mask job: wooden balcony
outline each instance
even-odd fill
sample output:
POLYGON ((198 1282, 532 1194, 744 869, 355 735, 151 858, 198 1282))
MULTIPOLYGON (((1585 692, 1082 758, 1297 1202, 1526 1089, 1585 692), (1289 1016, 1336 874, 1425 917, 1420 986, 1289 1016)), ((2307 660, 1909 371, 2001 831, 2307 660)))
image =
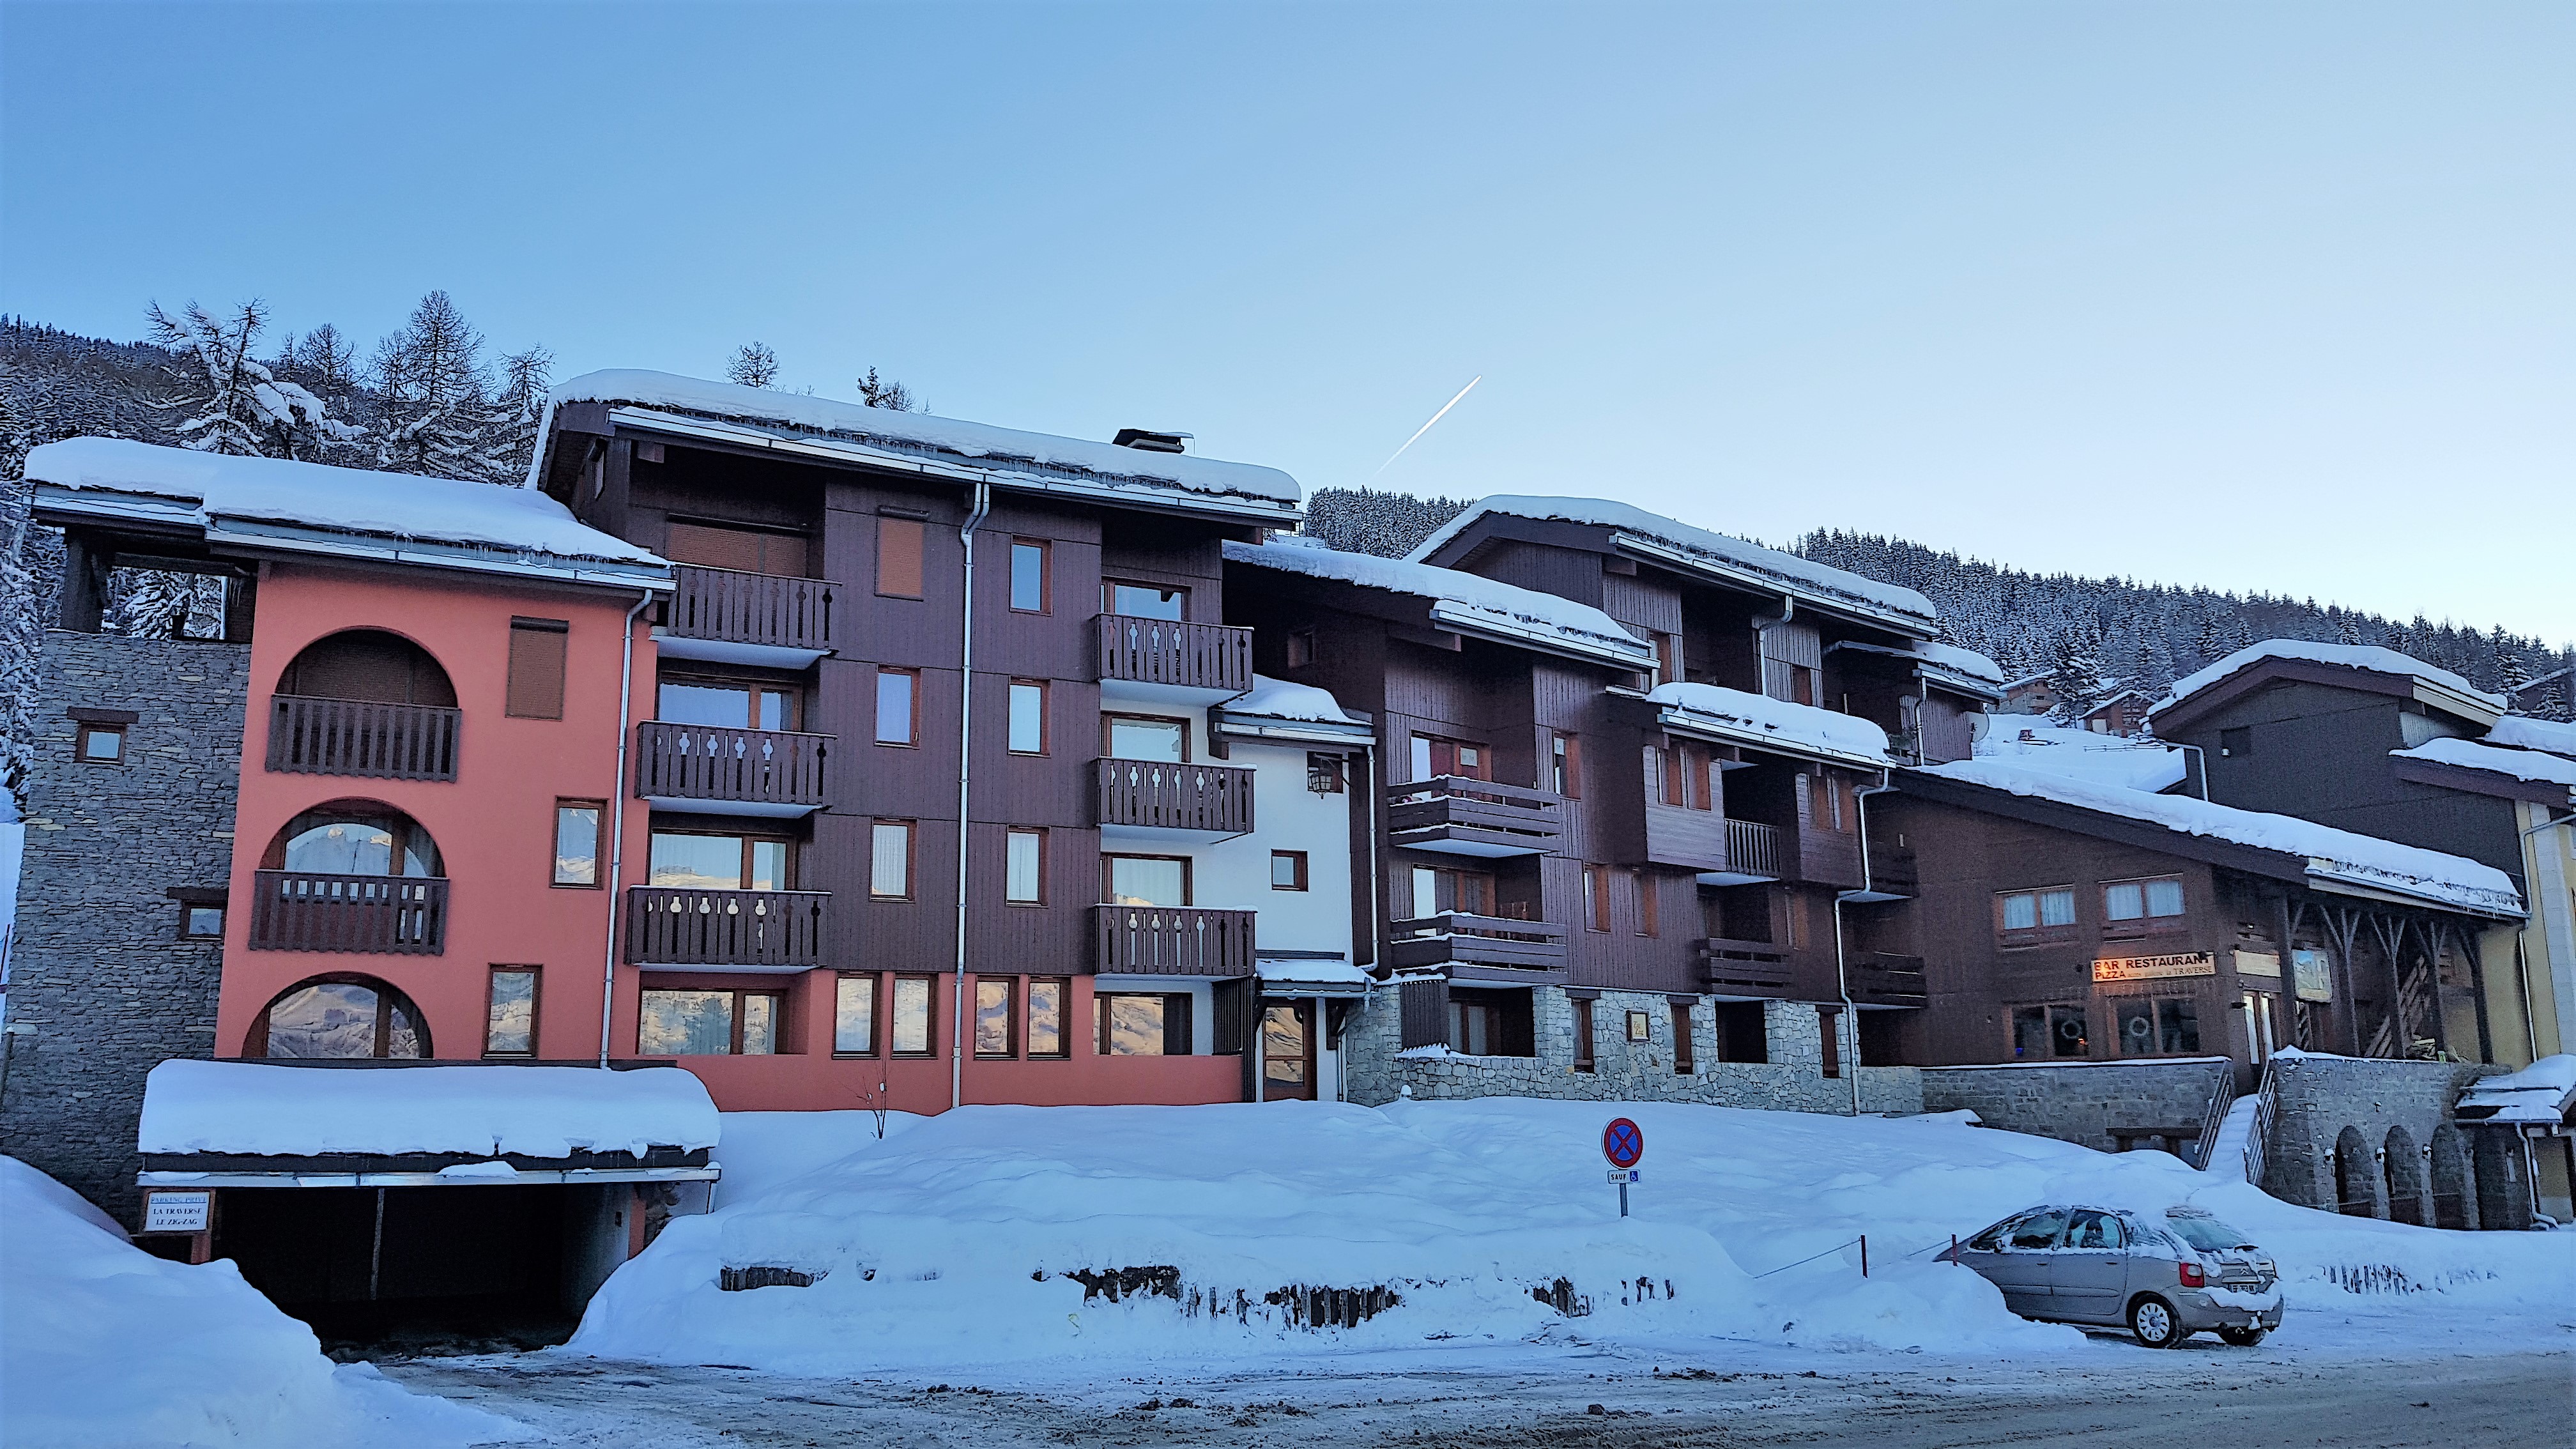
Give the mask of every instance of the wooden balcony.
POLYGON ((648 886, 629 889, 625 957, 632 964, 680 967, 763 968, 794 972, 822 965, 825 931, 829 919, 830 893, 811 891, 706 890, 648 886))
POLYGON ((831 762, 838 740, 832 735, 728 728, 649 721, 638 724, 635 793, 663 809, 720 808, 725 812, 761 815, 801 815, 833 804, 831 762))
POLYGON ((1794 832, 1795 853, 1793 878, 1803 883, 1849 890, 1864 888, 1859 838, 1856 833, 1805 825, 1794 832))
POLYGON ((1786 997, 1792 984, 1793 971, 1786 949, 1772 943, 1720 938, 1705 938, 1698 944, 1705 978, 1710 990, 1720 995, 1786 997))
POLYGON ((257 872, 248 946, 260 950, 396 954, 442 954, 449 885, 447 878, 313 873, 262 870, 257 872))
POLYGON ((1094 969, 1097 973, 1229 977, 1246 977, 1254 974, 1255 911, 1104 904, 1094 908, 1097 946, 1094 969))
POLYGON ((1564 834, 1564 810, 1561 798, 1551 793, 1453 775, 1385 787, 1386 819, 1390 845, 1480 858, 1556 854, 1564 834))
POLYGON ((664 616, 664 631, 675 638, 820 653, 835 649, 837 584, 828 581, 678 564, 674 568, 676 589, 664 616))
POLYGON ((1644 809, 1647 863, 1685 868, 1715 879, 1710 884, 1739 884, 1779 878, 1779 832, 1771 826, 1729 818, 1714 812, 1651 802, 1644 809))
POLYGON ((1254 771, 1199 763, 1174 763, 1105 758, 1097 760, 1097 823, 1100 827, 1200 832, 1239 835, 1254 829, 1254 771))
POLYGON ((1565 926, 1556 923, 1499 918, 1452 911, 1428 917, 1391 922, 1387 956, 1390 965, 1401 968, 1453 965, 1481 966, 1538 972, 1561 972, 1566 966, 1568 951, 1565 926))
POLYGON ((1922 957, 1878 952, 1850 952, 1845 959, 1845 979, 1853 1000, 1881 1006, 1923 1007, 1929 1003, 1922 957))
POLYGON ((1919 868, 1916 854, 1912 849, 1879 842, 1870 842, 1868 852, 1868 891, 1892 897, 1911 897, 1919 894, 1919 868))
POLYGON ((273 696, 266 762, 268 771, 449 782, 456 778, 461 711, 447 707, 282 695, 273 696))
POLYGON ((1218 697, 1240 693, 1252 686, 1252 630, 1229 626, 1104 614, 1096 616, 1098 680, 1187 691, 1209 692, 1218 697))

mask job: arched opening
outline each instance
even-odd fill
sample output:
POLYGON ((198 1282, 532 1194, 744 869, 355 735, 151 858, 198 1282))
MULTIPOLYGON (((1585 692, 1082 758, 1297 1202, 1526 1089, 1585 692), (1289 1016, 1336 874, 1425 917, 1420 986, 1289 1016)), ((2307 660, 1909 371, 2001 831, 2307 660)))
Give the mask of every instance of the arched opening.
POLYGON ((2378 1202, 2380 1183, 2372 1149, 2357 1128, 2347 1126, 2338 1136, 2334 1148, 2338 1211, 2346 1215, 2377 1218, 2381 1213, 2378 1202))
POLYGON ((2476 1194, 2470 1171, 2468 1151, 2463 1135, 2455 1125, 2447 1122, 2436 1128, 2430 1141, 2431 1225, 2448 1229, 2475 1229, 2479 1224, 2476 1194))
POLYGON ((387 631, 361 628, 331 634, 306 646, 285 669, 278 684, 278 694, 314 698, 455 707, 457 699, 448 675, 432 656, 409 640, 387 631))
POLYGON ((2511 1131, 2488 1128, 2468 1133, 2480 1227, 2490 1230, 2521 1230, 2530 1226, 2531 1196, 2518 1141, 2511 1131))
POLYGON ((260 862, 263 870, 335 875, 443 877, 443 861, 431 834, 407 814, 379 801, 339 798, 295 815, 273 838, 260 862))
POLYGON ((399 990, 376 978, 352 974, 331 974, 306 979, 274 998, 253 1024, 245 1044, 245 1056, 259 1058, 429 1058, 432 1054, 428 1029, 417 1008, 399 990))
POLYGON ((2393 1221, 2426 1226, 2427 1193, 2423 1179, 2423 1158, 2412 1136, 2401 1126, 2392 1126, 2384 1140, 2382 1165, 2385 1179, 2388 1218, 2393 1221))

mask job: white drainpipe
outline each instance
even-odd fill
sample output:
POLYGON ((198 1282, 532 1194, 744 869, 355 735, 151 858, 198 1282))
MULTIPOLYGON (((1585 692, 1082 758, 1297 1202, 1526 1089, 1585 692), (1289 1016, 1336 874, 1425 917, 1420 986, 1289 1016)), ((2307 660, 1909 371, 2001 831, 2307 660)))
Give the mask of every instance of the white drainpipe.
POLYGON ((991 508, 989 483, 976 483, 973 508, 960 530, 963 553, 960 749, 959 767, 954 1010, 955 1019, 952 1046, 952 1109, 962 1105, 962 1073, 969 1007, 965 992, 967 955, 969 830, 968 809, 971 772, 972 642, 975 533, 991 508))
MULTIPOLYGON (((1860 1059, 1857 1006, 1849 992, 1843 926, 1843 908, 1849 892, 1837 892, 1833 904, 1838 993, 1843 1007, 1843 1016, 1853 1024, 1852 1050, 1845 1065, 1850 1084, 1851 1115, 1858 1116, 1861 1110, 1860 1059)), ((1871 890, 1866 820, 1866 797, 1889 791, 1888 775, 1883 771, 1880 784, 1854 789, 1855 825, 1859 833, 1864 894, 1871 890)))
POLYGON ((656 595, 647 591, 625 615, 621 657, 621 680, 615 774, 606 804, 611 816, 611 848, 606 880, 608 904, 598 1065, 603 1069, 609 1066, 622 883, 622 854, 624 803, 627 793, 627 756, 630 725, 634 626, 641 613, 653 603, 656 595))

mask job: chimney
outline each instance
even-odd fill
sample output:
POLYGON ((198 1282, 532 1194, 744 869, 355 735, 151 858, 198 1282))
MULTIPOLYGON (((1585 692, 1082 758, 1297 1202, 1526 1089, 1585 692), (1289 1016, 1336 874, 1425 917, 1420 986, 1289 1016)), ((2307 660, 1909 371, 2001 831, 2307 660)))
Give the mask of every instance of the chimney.
POLYGON ((1120 428, 1113 438, 1113 445, 1153 452, 1177 454, 1185 453, 1194 435, 1188 433, 1152 431, 1135 428, 1120 428))

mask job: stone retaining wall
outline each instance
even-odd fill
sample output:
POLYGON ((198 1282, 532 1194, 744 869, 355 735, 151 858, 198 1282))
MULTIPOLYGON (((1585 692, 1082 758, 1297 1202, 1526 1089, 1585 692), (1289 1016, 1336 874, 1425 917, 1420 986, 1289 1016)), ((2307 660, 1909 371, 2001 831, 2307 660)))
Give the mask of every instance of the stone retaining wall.
MULTIPOLYGON (((1923 1068, 1926 1111, 1971 1110, 1987 1126, 2048 1137, 2110 1152, 2122 1147, 2110 1129, 2186 1128, 2195 1135, 2216 1098, 2233 1096, 2235 1064, 2224 1058, 2157 1061, 2033 1063, 1923 1068)), ((2188 1141, 2174 1144, 2188 1153, 2188 1141)))

